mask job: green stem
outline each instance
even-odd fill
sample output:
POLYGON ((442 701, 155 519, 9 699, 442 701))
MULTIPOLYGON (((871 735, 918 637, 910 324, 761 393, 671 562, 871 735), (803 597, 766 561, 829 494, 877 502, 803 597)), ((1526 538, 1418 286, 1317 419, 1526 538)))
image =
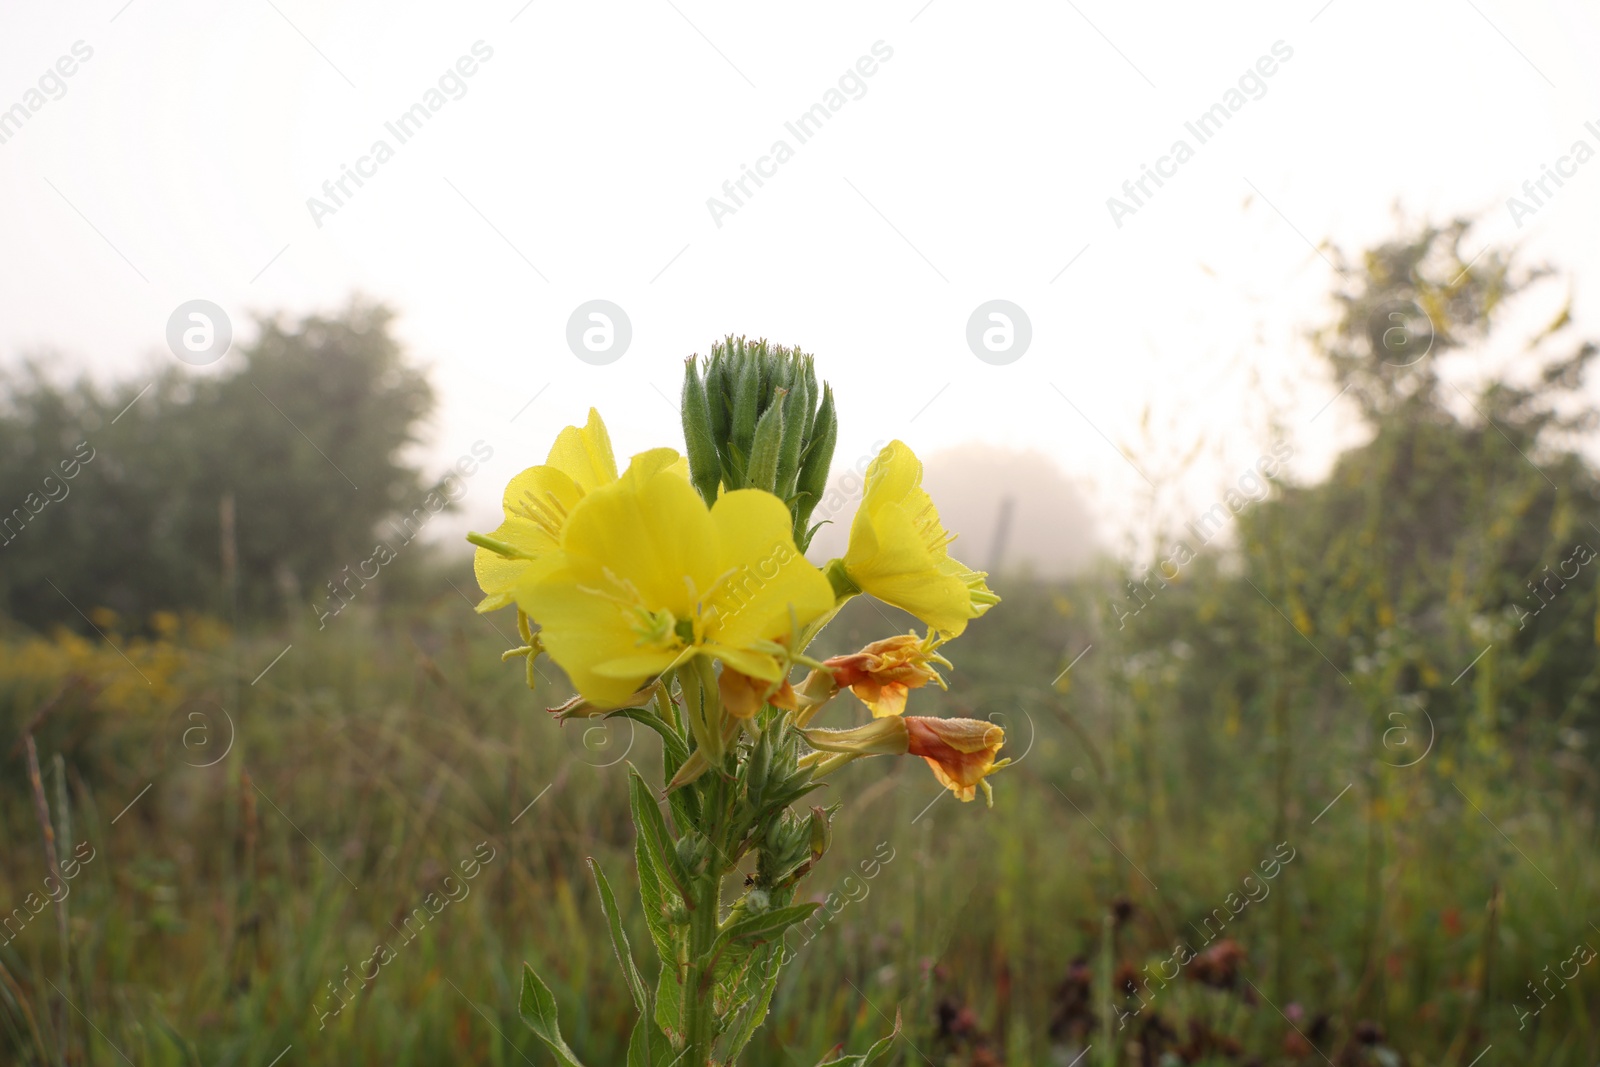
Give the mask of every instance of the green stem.
POLYGON ((701 793, 701 820, 697 829, 709 844, 704 870, 694 877, 690 890, 688 969, 682 995, 681 1017, 686 1047, 685 1067, 707 1067, 719 1032, 714 1003, 714 968, 713 949, 719 932, 722 881, 725 870, 723 855, 729 792, 721 776, 713 772, 696 783, 701 793))
POLYGON ((686 1064, 702 1067, 709 1063, 717 1033, 714 1002, 712 949, 718 935, 718 919, 721 903, 721 880, 718 864, 712 863, 712 869, 699 879, 693 890, 694 907, 690 917, 690 968, 683 992, 686 1042, 688 1049, 686 1064))

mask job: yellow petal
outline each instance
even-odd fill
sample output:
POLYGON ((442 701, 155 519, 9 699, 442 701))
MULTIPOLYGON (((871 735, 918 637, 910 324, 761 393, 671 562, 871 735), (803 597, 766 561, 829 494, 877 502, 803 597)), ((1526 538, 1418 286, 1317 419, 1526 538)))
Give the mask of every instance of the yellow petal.
POLYGON ((952 636, 960 633, 970 619, 982 614, 997 599, 985 586, 982 575, 948 556, 947 546, 951 537, 942 525, 930 496, 921 488, 922 464, 905 444, 894 440, 880 452, 868 469, 862 502, 853 520, 849 544, 843 563, 846 573, 860 590, 908 611, 933 628, 952 636))
MULTIPOLYGON (((529 561, 525 559, 509 559, 492 550, 480 547, 474 552, 474 572, 480 587, 486 595, 476 610, 483 612, 496 610, 513 602, 512 591, 527 572, 529 561)), ((542 554, 554 548, 554 541, 535 524, 523 518, 513 517, 506 520, 490 535, 495 539, 532 554, 542 554)))
MULTIPOLYGON (((518 586, 516 602, 542 626, 541 634, 547 653, 564 669, 575 688, 585 698, 599 707, 618 707, 652 675, 649 670, 630 676, 620 676, 603 670, 608 665, 640 654, 637 636, 618 605, 585 589, 584 581, 568 560, 540 580, 518 586)), ((657 649, 657 653, 664 652, 670 662, 672 651, 657 649)))
POLYGON ((698 592, 710 590, 717 576, 714 528, 704 504, 689 482, 665 470, 660 451, 640 455, 620 480, 589 493, 573 510, 563 530, 561 547, 548 570, 514 589, 518 605, 541 625, 547 650, 584 696, 599 705, 612 705, 639 688, 650 677, 682 659, 683 638, 675 629, 677 622, 693 619, 698 592))
POLYGON ((833 609, 835 597, 828 579, 796 550, 792 534, 792 517, 787 507, 774 494, 748 488, 723 494, 710 511, 718 535, 719 571, 726 576, 718 588, 716 625, 708 635, 720 644, 741 647, 787 635, 791 627, 791 608, 801 625, 833 609))
POLYGON ((591 407, 586 425, 582 428, 569 426, 559 434, 545 462, 566 474, 587 493, 617 480, 618 474, 608 432, 597 411, 591 407))

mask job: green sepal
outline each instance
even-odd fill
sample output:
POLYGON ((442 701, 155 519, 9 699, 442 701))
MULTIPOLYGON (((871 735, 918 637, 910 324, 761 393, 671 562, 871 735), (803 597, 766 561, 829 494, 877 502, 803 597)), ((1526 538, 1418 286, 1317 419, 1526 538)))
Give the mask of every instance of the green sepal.
POLYGON ((622 925, 613 892, 598 863, 592 856, 587 861, 599 890, 602 910, 608 924, 615 954, 634 999, 636 1008, 642 1017, 648 1015, 649 1003, 643 979, 631 954, 631 946, 622 925))
POLYGON ((849 1055, 820 1062, 816 1067, 868 1067, 883 1057, 890 1049, 901 1032, 902 1024, 900 1011, 897 1007, 893 1033, 875 1043, 864 1053, 849 1055))
POLYGON ((562 1037, 559 1027, 557 1007, 553 994, 525 961, 519 1009, 519 1013, 525 1023, 546 1046, 562 1067, 585 1067, 562 1037))

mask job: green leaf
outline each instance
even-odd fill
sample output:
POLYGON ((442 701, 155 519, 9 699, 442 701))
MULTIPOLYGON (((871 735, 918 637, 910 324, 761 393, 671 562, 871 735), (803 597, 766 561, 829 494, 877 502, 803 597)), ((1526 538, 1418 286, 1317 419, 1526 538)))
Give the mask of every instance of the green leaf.
MULTIPOLYGON (((649 727, 661 736, 663 743, 663 782, 670 782, 690 754, 676 722, 677 715, 669 697, 662 695, 664 689, 658 692, 656 709, 622 709, 607 716, 623 716, 649 727)), ((679 789, 673 791, 668 798, 674 819, 679 826, 697 825, 699 820, 699 801, 693 790, 679 789)))
POLYGON ((673 886, 688 905, 688 891, 691 879, 678 857, 674 842, 652 793, 637 769, 630 764, 630 805, 638 834, 645 843, 656 868, 673 886))
POLYGON ((564 1040, 560 1032, 556 1002, 551 992, 529 965, 525 962, 519 1010, 522 1019, 547 1047, 562 1067, 585 1067, 564 1040))
POLYGON ((773 967, 770 978, 763 973, 772 953, 786 951, 783 945, 774 945, 758 953, 753 961, 754 979, 759 985, 753 998, 748 1001, 736 1026, 730 1033, 729 1044, 724 1054, 724 1061, 731 1064, 736 1062, 739 1055, 763 1023, 770 1009, 770 1004, 778 982, 779 970, 773 967))
POLYGON ((757 914, 743 916, 726 927, 720 934, 714 947, 714 951, 719 951, 736 942, 759 942, 772 940, 788 928, 808 918, 819 906, 815 901, 774 909, 757 914))
POLYGON ((587 860, 600 893, 602 910, 608 923, 614 950, 634 999, 636 1007, 642 1017, 648 1014, 649 1006, 645 985, 631 954, 631 946, 621 923, 614 895, 597 861, 591 857, 587 860))
POLYGON ((664 956, 656 992, 655 1021, 662 1031, 671 1036, 679 1036, 678 1028, 682 1002, 682 985, 678 979, 675 958, 664 956))
POLYGON ((900 1012, 897 1007, 893 1033, 875 1043, 864 1053, 844 1056, 819 1063, 816 1067, 867 1067, 876 1062, 886 1054, 900 1034, 902 1025, 900 1012))
POLYGON ((676 1053, 662 1031, 646 1017, 641 1017, 637 1022, 630 1040, 627 1056, 627 1067, 672 1067, 676 1053))
POLYGON ((636 836, 635 850, 641 897, 646 921, 659 956, 663 961, 676 959, 676 949, 679 939, 669 918, 668 902, 656 864, 650 855, 644 838, 641 834, 636 836))
POLYGON ((623 717, 648 727, 661 736, 665 747, 664 756, 670 768, 664 780, 670 781, 671 777, 688 757, 688 749, 683 739, 669 723, 663 721, 660 715, 654 710, 642 708, 625 708, 606 714, 605 719, 623 717))

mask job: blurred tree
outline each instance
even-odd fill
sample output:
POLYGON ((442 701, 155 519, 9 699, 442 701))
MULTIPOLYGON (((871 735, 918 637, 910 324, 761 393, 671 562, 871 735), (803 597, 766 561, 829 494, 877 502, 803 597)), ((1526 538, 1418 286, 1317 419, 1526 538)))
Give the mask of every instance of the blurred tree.
MULTIPOLYGON (((1548 267, 1524 267, 1510 249, 1465 250, 1470 220, 1415 227, 1341 265, 1336 320, 1312 337, 1341 394, 1354 402, 1371 438, 1341 456, 1325 481, 1300 487, 1281 482, 1273 497, 1238 509, 1234 540, 1242 558, 1237 568, 1210 551, 1178 568, 1152 568, 1131 587, 1154 598, 1115 635, 1140 664, 1148 660, 1177 706, 1216 711, 1189 718, 1192 773, 1204 778, 1218 748, 1242 721, 1267 730, 1284 715, 1332 724, 1358 711, 1369 724, 1376 759, 1398 766, 1419 753, 1434 729, 1490 756, 1509 732, 1569 746, 1584 744, 1576 725, 1595 726, 1600 657, 1595 657, 1600 572, 1600 480, 1580 450, 1596 422, 1593 403, 1584 393, 1584 373, 1598 351, 1594 342, 1576 337, 1568 302, 1543 326, 1512 337, 1513 309, 1530 309, 1534 291, 1559 281, 1548 267), (1510 364, 1483 379, 1477 355, 1515 350, 1510 364)), ((1130 593, 1117 599, 1119 611, 1140 606, 1130 593)))
POLYGON ((335 570, 371 555, 374 526, 426 492, 418 470, 402 458, 434 406, 434 393, 423 373, 407 364, 391 330, 393 314, 385 307, 357 302, 336 316, 312 315, 294 323, 262 318, 256 342, 239 352, 233 372, 208 377, 180 367, 104 389, 85 379, 57 385, 32 364, 0 382, 0 612, 32 626, 85 623, 79 613, 104 605, 136 621, 161 608, 229 609, 221 578, 223 497, 233 497, 241 606, 257 613, 297 590, 318 586, 335 570))

